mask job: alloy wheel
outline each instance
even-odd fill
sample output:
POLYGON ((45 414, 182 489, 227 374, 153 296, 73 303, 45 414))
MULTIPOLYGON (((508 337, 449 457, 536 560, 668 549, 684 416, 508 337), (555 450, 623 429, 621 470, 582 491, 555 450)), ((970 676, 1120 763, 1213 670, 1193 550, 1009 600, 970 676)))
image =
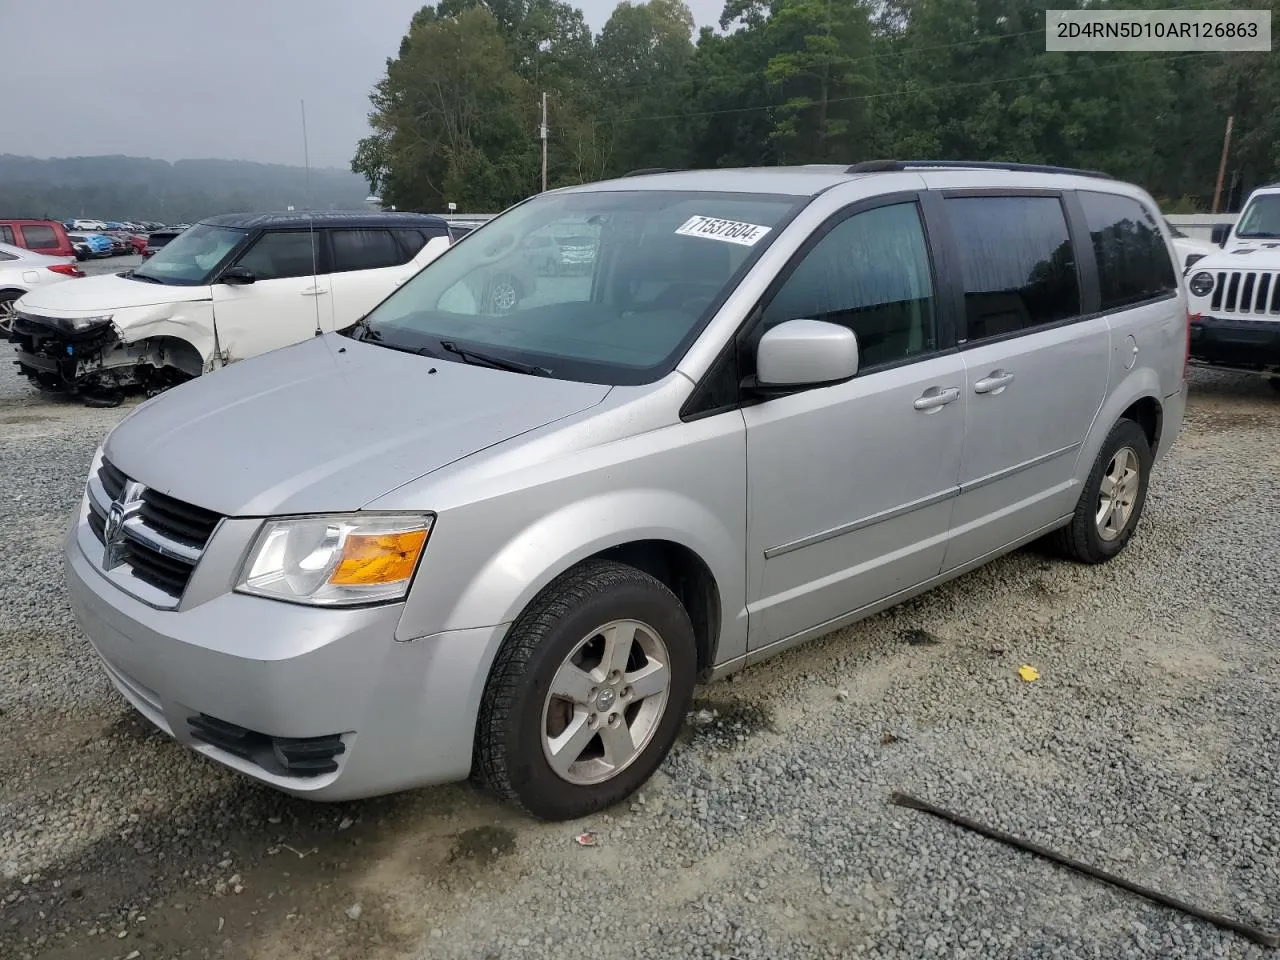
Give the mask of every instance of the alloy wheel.
POLYGON ((542 713, 542 739, 544 754, 552 770, 563 780, 580 786, 606 782, 628 767, 647 747, 665 714, 671 683, 670 661, 665 643, 654 628, 633 619, 606 623, 579 642, 555 673, 542 713))
POLYGON ((1131 447, 1125 446, 1118 450, 1111 459, 1101 481, 1095 519, 1099 535, 1103 541, 1111 542, 1120 537, 1128 525, 1137 499, 1140 483, 1140 463, 1137 453, 1131 447))

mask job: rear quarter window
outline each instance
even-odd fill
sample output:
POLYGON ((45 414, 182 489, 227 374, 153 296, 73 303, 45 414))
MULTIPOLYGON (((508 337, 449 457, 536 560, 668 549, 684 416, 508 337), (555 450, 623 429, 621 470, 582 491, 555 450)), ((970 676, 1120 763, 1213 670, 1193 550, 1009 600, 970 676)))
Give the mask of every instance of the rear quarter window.
POLYGON ((409 259, 418 254, 425 245, 427 238, 421 230, 408 228, 393 230, 394 234, 404 249, 409 259))
POLYGON ((1154 215, 1141 203, 1131 197, 1084 191, 1079 194, 1098 267, 1102 310, 1116 309, 1175 294, 1177 289, 1177 277, 1171 257, 1154 215))
POLYGON ((331 231, 331 239, 334 262, 334 272, 350 272, 398 266, 408 260, 389 230, 375 229, 336 229, 331 231))

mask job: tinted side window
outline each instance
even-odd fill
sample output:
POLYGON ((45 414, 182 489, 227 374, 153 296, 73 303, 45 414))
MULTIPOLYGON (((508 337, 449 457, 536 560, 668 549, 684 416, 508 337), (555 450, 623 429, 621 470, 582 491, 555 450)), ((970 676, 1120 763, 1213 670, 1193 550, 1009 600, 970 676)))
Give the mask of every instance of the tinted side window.
POLYGON ((926 242, 916 203, 899 203, 862 212, 837 224, 808 252, 764 311, 764 328, 798 317, 846 325, 858 336, 861 368, 872 367, 927 353, 935 348, 933 284, 926 242))
POLYGON ((0 226, 0 242, 6 243, 10 245, 16 245, 13 231, 11 227, 7 226, 0 226))
POLYGON ((418 254, 426 242, 426 238, 421 231, 414 229, 396 229, 394 233, 410 259, 418 254))
POLYGON ((357 271, 395 266, 405 262, 405 257, 389 230, 358 230, 331 230, 331 236, 334 259, 334 272, 357 271))
POLYGON ((318 246, 319 233, 315 235, 317 243, 313 246, 311 231, 273 232, 262 235, 238 260, 238 265, 246 267, 253 272, 258 280, 283 279, 310 276, 317 265, 313 261, 313 252, 318 246))
POLYGON ((944 200, 958 249, 964 285, 968 342, 1000 336, 1079 315, 1081 303, 1075 256, 1061 202, 1057 197, 1012 197, 988 196, 950 198, 944 200))
POLYGON ((1102 309, 1113 309, 1174 293, 1177 288, 1177 280, 1171 258, 1154 216, 1139 202, 1129 197, 1091 192, 1080 192, 1079 197, 1083 207, 1098 267, 1102 309))
POLYGON ((53 249, 60 245, 58 237, 53 228, 47 225, 23 225, 22 231, 27 247, 32 250, 53 249))

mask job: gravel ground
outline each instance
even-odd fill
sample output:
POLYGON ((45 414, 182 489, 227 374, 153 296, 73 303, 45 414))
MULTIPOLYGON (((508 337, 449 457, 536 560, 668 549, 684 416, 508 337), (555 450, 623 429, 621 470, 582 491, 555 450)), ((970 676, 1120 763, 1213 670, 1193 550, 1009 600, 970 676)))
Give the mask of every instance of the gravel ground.
POLYGON ((901 789, 1263 928, 1280 927, 1280 492, 1279 398, 1261 382, 1197 373, 1185 430, 1153 482, 1142 528, 1124 556, 1102 568, 1080 568, 1024 551, 890 612, 701 691, 700 716, 638 803, 580 824, 531 824, 460 785, 341 806, 308 804, 256 787, 152 732, 109 687, 67 611, 57 548, 96 442, 129 409, 95 410, 39 399, 7 368, 0 373, 0 533, 7 544, 0 567, 0 957, 141 960, 153 958, 529 958, 587 956, 763 960, 848 957, 1264 957, 1248 941, 886 801, 901 789), (1018 678, 1023 663, 1041 671, 1038 682, 1018 678), (583 830, 595 831, 594 848, 573 841, 583 830))

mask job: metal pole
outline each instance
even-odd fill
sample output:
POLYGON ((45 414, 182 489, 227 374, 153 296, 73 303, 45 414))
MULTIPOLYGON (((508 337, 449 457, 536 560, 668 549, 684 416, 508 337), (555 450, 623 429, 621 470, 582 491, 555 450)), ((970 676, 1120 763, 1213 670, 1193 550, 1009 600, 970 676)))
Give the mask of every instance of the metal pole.
POLYGON ((540 127, 541 147, 541 188, 544 193, 547 189, 547 95, 544 91, 541 96, 541 123, 540 127))
POLYGON ((1227 122, 1219 168, 1212 206, 1212 213, 1217 214, 1219 210, 1219 205, 1228 156, 1229 143, 1233 126, 1234 116, 1229 116, 1227 122))

